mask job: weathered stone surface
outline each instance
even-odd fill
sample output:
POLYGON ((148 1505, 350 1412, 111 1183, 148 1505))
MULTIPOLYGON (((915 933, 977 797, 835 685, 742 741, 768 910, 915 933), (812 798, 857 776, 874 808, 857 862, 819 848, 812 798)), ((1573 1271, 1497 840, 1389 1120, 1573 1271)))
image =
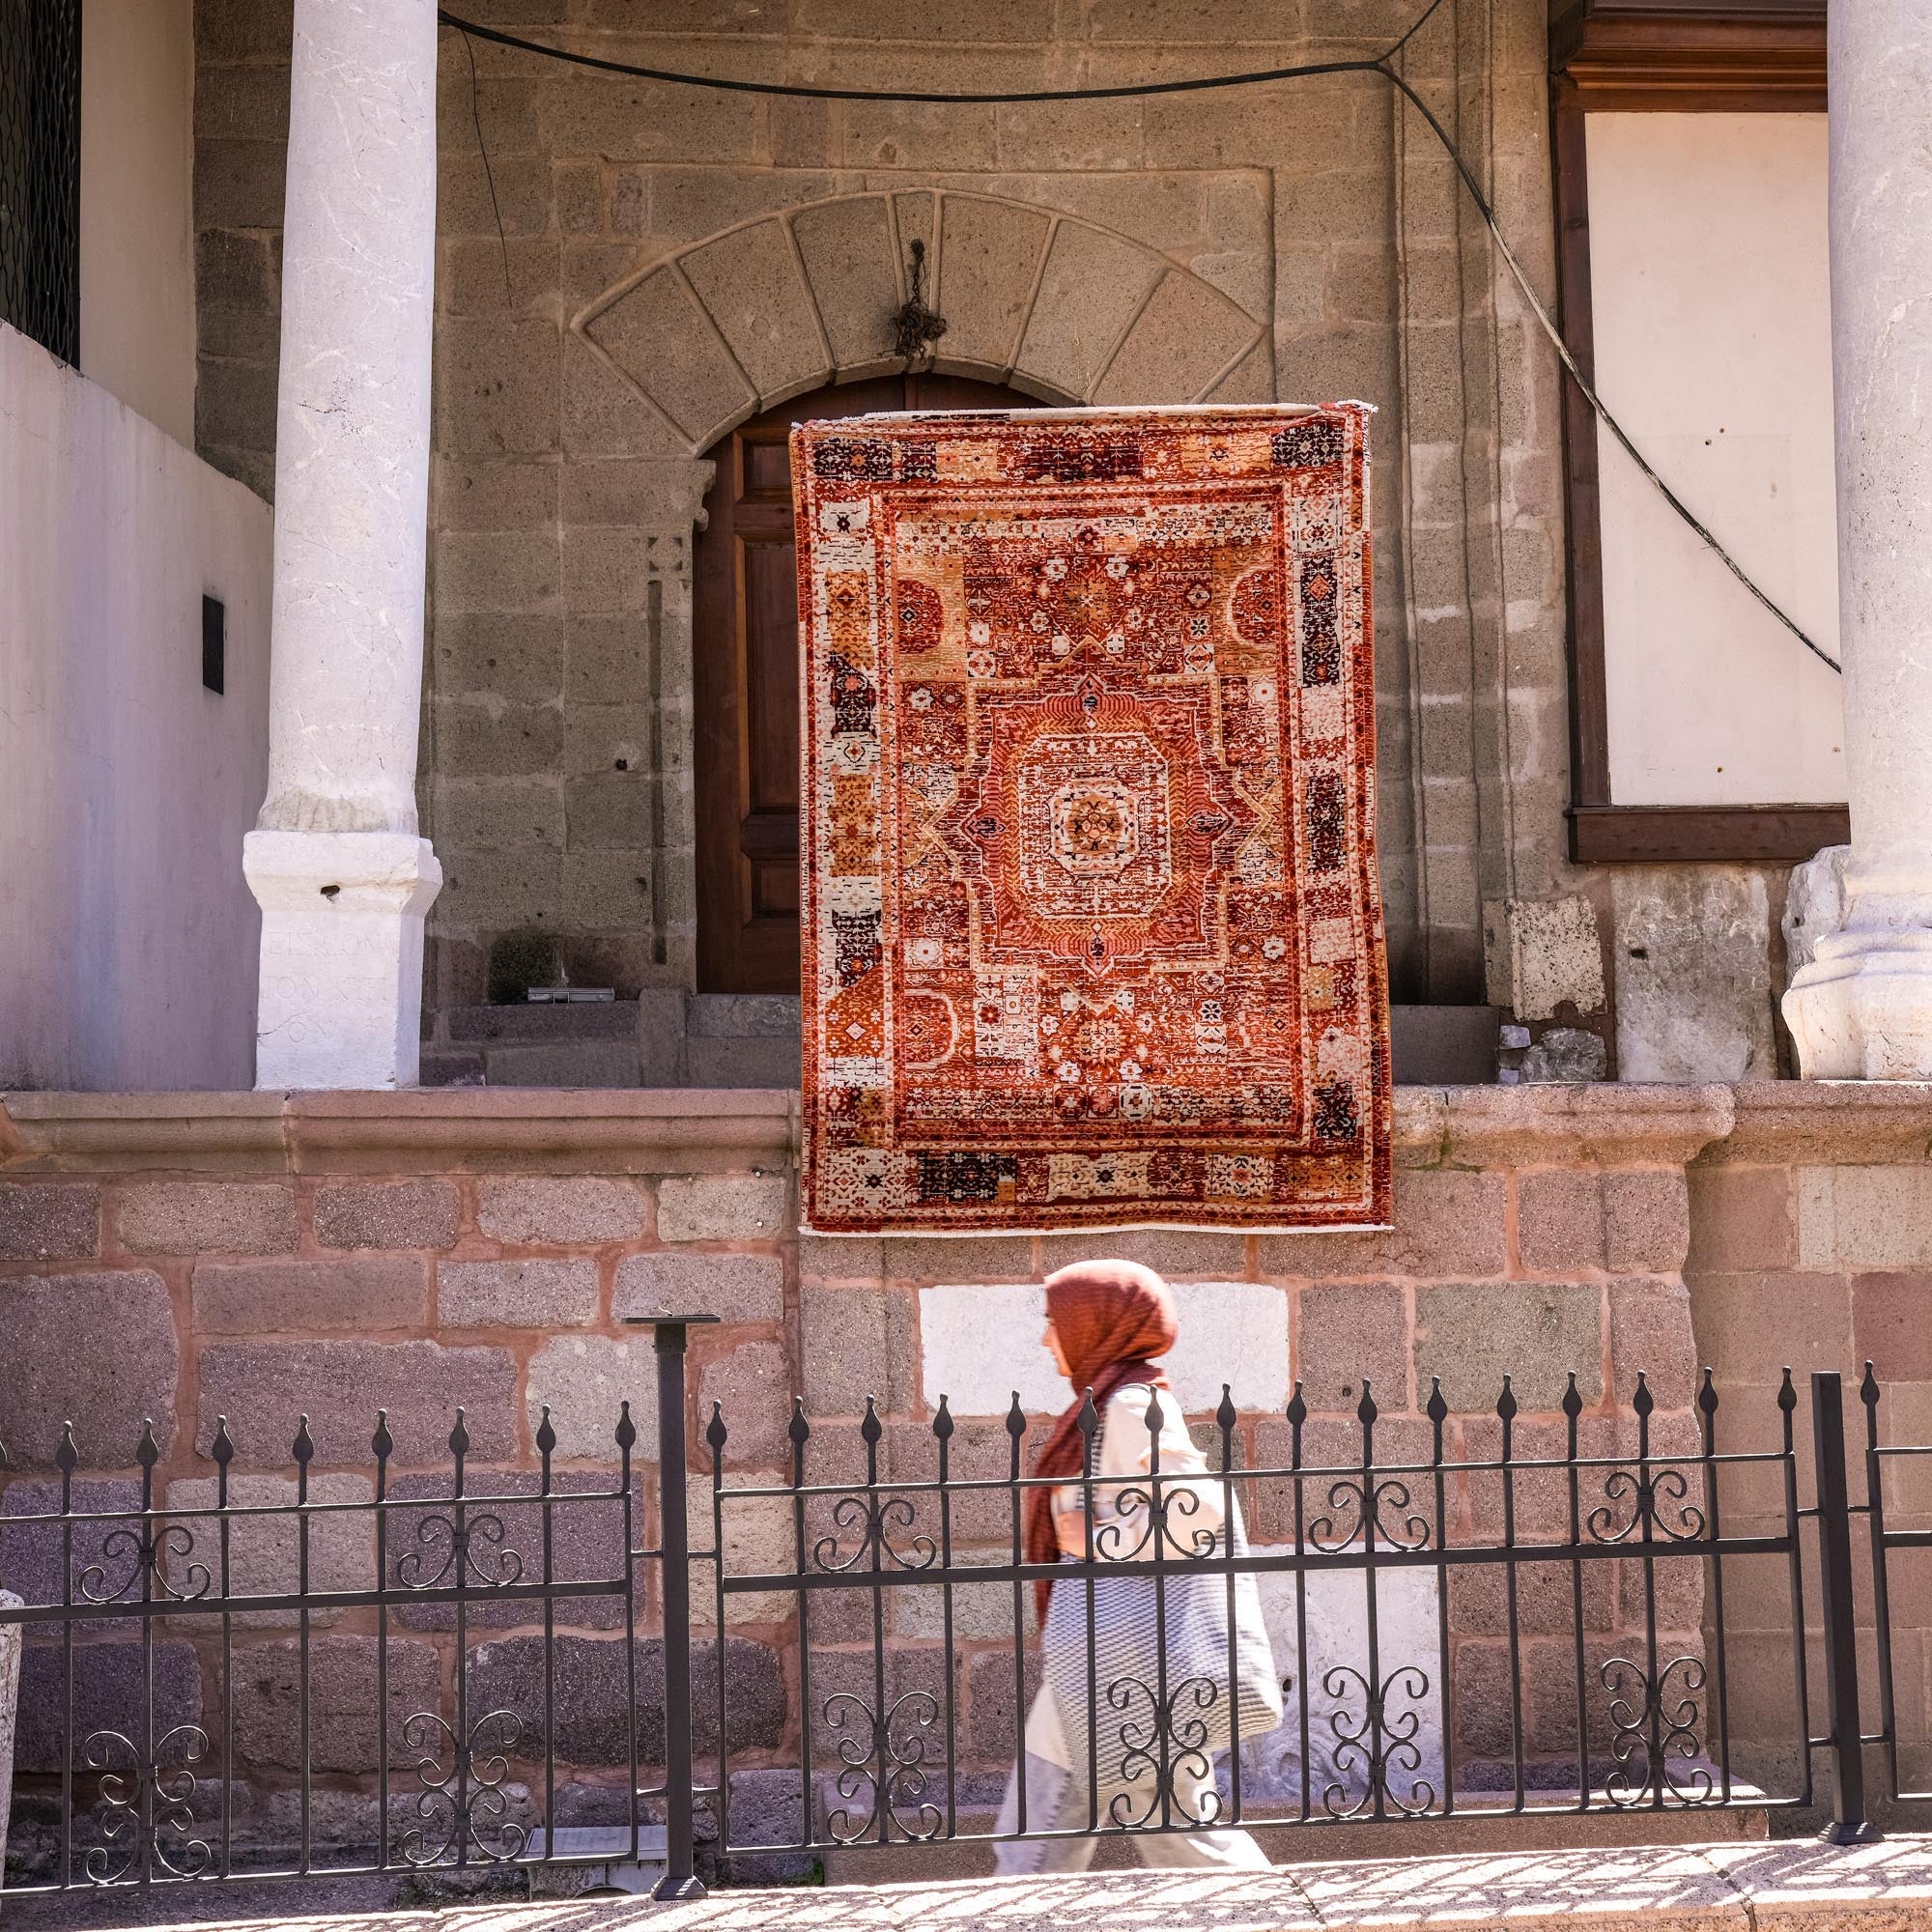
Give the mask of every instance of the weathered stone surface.
MULTIPOLYGON (((445 1741, 440 1754, 434 1726, 421 1744, 404 1735, 412 1714, 439 1714, 443 1699, 436 1651, 422 1639, 390 1635, 383 1645, 373 1636, 332 1634, 311 1639, 308 1658, 310 1767, 317 1772, 365 1773, 379 1762, 379 1753, 386 1748, 391 1764, 413 1762, 421 1755, 440 1755, 445 1770, 452 1769, 445 1741), (387 1667, 386 1715, 378 1703, 378 1648, 384 1650, 387 1667)), ((237 1648, 234 1658, 231 1693, 237 1757, 244 1764, 293 1771, 302 1769, 299 1713, 301 1656, 298 1640, 287 1639, 237 1648)))
POLYGON ((1490 1002, 1510 1009, 1519 1020, 1550 1020, 1566 1003, 1581 1015, 1604 1008, 1606 998, 1601 946, 1595 911, 1586 897, 1576 895, 1544 899, 1526 898, 1484 901, 1482 908, 1485 970, 1490 1002))
MULTIPOLYGON (((623 1640, 561 1634, 553 1651, 553 1744, 557 1762, 589 1767, 623 1766, 629 1764, 632 1690, 623 1640)), ((520 1718, 526 1750, 543 1749, 544 1639, 540 1636, 513 1636, 476 1646, 469 1662, 471 1708, 511 1710, 520 1718)), ((726 1747, 733 1751, 778 1744, 787 1706, 778 1659, 768 1647, 738 1638, 725 1639, 726 1747)), ((643 1765, 663 1762, 663 1649, 655 1638, 636 1642, 636 1716, 639 1757, 643 1765)), ((703 1688, 693 1701, 694 1747, 698 1752, 715 1749, 717 1656, 713 1641, 702 1637, 692 1644, 693 1679, 703 1688)))
POLYGON ((1013 1658, 1010 1652, 982 1652, 972 1657, 965 1667, 969 1701, 967 1732, 975 1754, 992 1758, 1014 1755, 1022 1738, 1025 1710, 1037 1690, 1042 1666, 1038 1650, 1028 1650, 1024 1656, 1023 1704, 1016 1694, 1013 1658))
POLYGON ((1788 1268, 1798 1262, 1797 1234, 1792 1173, 1783 1166, 1721 1165, 1691 1167, 1687 1174, 1690 1228, 1688 1265, 1693 1272, 1709 1269, 1788 1268))
POLYGON ((1080 222, 1065 221, 1055 232, 1014 372, 1020 379, 1069 398, 1084 398, 1163 266, 1159 258, 1121 238, 1080 222))
MULTIPOLYGON (((790 1506, 778 1497, 736 1497, 727 1484, 721 1512, 726 1577, 789 1576, 796 1573, 793 1520, 790 1506)), ((776 1590, 727 1594, 724 1611, 727 1624, 776 1621, 791 1613, 798 1600, 795 1592, 776 1590)), ((710 1547, 713 1517, 713 1482, 706 1474, 689 1479, 687 1504, 691 1542, 696 1547, 710 1547)), ((715 1605, 704 1588, 695 1591, 694 1623, 708 1625, 715 1623, 715 1605)))
POLYGON ((9 1371, 0 1378, 0 1435, 16 1465, 51 1463, 65 1421, 73 1422, 76 1447, 84 1465, 130 1465, 145 1417, 151 1416, 163 1455, 174 1438, 179 1352, 174 1315, 166 1286, 154 1271, 139 1269, 0 1281, 0 1336, 4 1336, 9 1371))
POLYGON ((658 1183, 658 1235, 666 1242, 714 1240, 770 1240, 783 1232, 789 1206, 789 1185, 785 1177, 773 1175, 704 1175, 689 1177, 668 1177, 658 1183))
POLYGON ((1851 1283, 1856 1359, 1872 1361, 1883 1382, 1932 1380, 1932 1278, 1924 1274, 1886 1274, 1860 1275, 1851 1283))
MULTIPOLYGON (((230 1521, 227 1543, 228 1594, 234 1596, 295 1594, 300 1586, 300 1532, 296 1516, 238 1517, 230 1521)), ((312 1592, 369 1590, 375 1586, 375 1512, 326 1509, 308 1517, 308 1581, 312 1592)), ((188 1519, 184 1523, 195 1540, 191 1552, 171 1552, 168 1572, 171 1587, 186 1596, 195 1594, 190 1565, 206 1564, 213 1578, 211 1592, 220 1592, 220 1532, 214 1518, 188 1519)), ((294 1479, 269 1475, 230 1474, 228 1504, 244 1509, 294 1505, 298 1492, 294 1479)), ((359 1503, 373 1499, 373 1483, 366 1477, 345 1473, 311 1474, 307 1490, 311 1502, 329 1505, 359 1503)), ((167 1488, 167 1505, 176 1510, 213 1509, 220 1492, 213 1477, 174 1480, 167 1488)), ((295 1624, 298 1613, 292 1610, 238 1612, 234 1624, 241 1629, 295 1624)), ((342 1612, 325 1608, 310 1611, 312 1621, 322 1626, 335 1621, 342 1612)), ((180 1620, 189 1633, 201 1630, 209 1620, 199 1616, 180 1620)))
POLYGON ((421 1179, 397 1182, 327 1182, 318 1189, 314 1206, 314 1223, 318 1240, 325 1246, 343 1248, 440 1249, 453 1245, 459 1226, 461 1204, 457 1189, 445 1180, 421 1179))
POLYGON ((1802 1388, 1810 1370, 1844 1370, 1853 1360, 1854 1337, 1850 1279, 1842 1273, 1768 1270, 1702 1271, 1695 1275, 1692 1311, 1699 1359, 1713 1364, 1722 1380, 1776 1386, 1783 1369, 1788 1364, 1802 1388))
POLYGON ((506 1460, 516 1454, 514 1358, 500 1348, 448 1348, 430 1341, 215 1343, 201 1352, 198 1445, 205 1455, 217 1414, 225 1413, 242 1463, 271 1466, 286 1463, 299 1415, 307 1413, 319 1462, 355 1463, 366 1462, 379 1409, 385 1409, 398 1465, 443 1463, 458 1406, 463 1406, 474 1461, 506 1460))
POLYGON ((774 396, 828 374, 815 330, 798 326, 810 301, 784 224, 775 219, 739 229, 680 257, 680 266, 724 337, 737 362, 763 395, 774 396))
POLYGON ((721 1403, 729 1436, 724 1454, 727 1469, 776 1465, 789 1454, 785 1432, 789 1418, 792 1391, 782 1348, 772 1342, 752 1342, 705 1362, 697 1378, 698 1410, 707 1417, 714 1402, 721 1403))
POLYGON ((1557 1027, 1547 1030, 1523 1054, 1518 1077, 1524 1084, 1557 1084, 1580 1081, 1600 1081, 1607 1078, 1608 1055, 1606 1043, 1598 1034, 1579 1028, 1557 1027))
POLYGON ((1613 1282, 1608 1290, 1611 1363, 1619 1391, 1629 1391, 1638 1371, 1644 1372, 1660 1404, 1665 1406, 1690 1406, 1695 1394, 1699 1369, 1692 1330, 1690 1298, 1687 1291, 1674 1280, 1649 1282, 1633 1280, 1613 1282))
MULTIPOLYGON (((145 1710, 146 1681, 141 1643, 118 1638, 101 1642, 77 1642, 74 1648, 72 1730, 67 1731, 66 1677, 60 1645, 28 1644, 22 1653, 14 1764, 16 1772, 57 1774, 62 1768, 64 1736, 68 1755, 76 1773, 85 1773, 84 1743, 96 1731, 115 1731, 126 1737, 141 1736, 145 1710)), ((153 1648, 153 1731, 157 1740, 179 1725, 200 1723, 203 1711, 200 1666, 191 1645, 177 1638, 160 1638, 153 1648)), ((114 1767, 132 1771, 124 1758, 114 1767)))
POLYGON ((1519 1253, 1525 1271, 1540 1274, 1602 1267, 1605 1257, 1604 1212, 1598 1173, 1593 1170, 1544 1170, 1521 1174, 1517 1180, 1519 1253))
POLYGON ((861 1413, 870 1396, 884 1414, 908 1410, 914 1403, 914 1303, 909 1291, 808 1286, 801 1292, 802 1377, 807 1412, 812 1417, 861 1413))
POLYGON ((436 330, 439 447, 452 456, 482 457, 553 451, 559 446, 561 341, 557 325, 550 319, 440 316, 436 330))
POLYGON ((1750 868, 1709 866, 1687 868, 1614 867, 1611 874, 1616 922, 1615 968, 1619 1075, 1626 1081, 1732 1081, 1775 1077, 1776 1071, 1769 959, 1771 920, 1764 873, 1750 868))
POLYGON ((1506 1184, 1500 1173, 1461 1170, 1398 1168, 1395 1177, 1393 1231, 1385 1235, 1294 1235, 1261 1237, 1261 1268, 1266 1274, 1321 1278, 1361 1278, 1383 1274, 1468 1277, 1502 1274, 1505 1266, 1506 1184))
POLYGON ((1182 402, 1201 396, 1223 371, 1253 343, 1262 331, 1255 320, 1199 279, 1170 270, 1151 296, 1093 393, 1098 403, 1182 402))
POLYGON ((886 318, 901 299, 885 196, 851 197, 799 212, 792 223, 814 298, 831 343, 835 364, 842 370, 858 370, 884 360, 893 347, 886 318))
POLYGON ((120 1242, 133 1253, 160 1255, 198 1255, 210 1253, 271 1255, 292 1252, 296 1245, 297 1228, 293 1191, 285 1184, 199 1180, 136 1182, 120 1191, 115 1199, 115 1225, 120 1242))
POLYGON ((1606 1264, 1612 1272, 1666 1272, 1684 1266, 1691 1238, 1689 1192, 1682 1172, 1674 1168, 1609 1171, 1601 1176, 1606 1264))
POLYGON ((1353 1412, 1368 1378, 1381 1406, 1391 1408, 1405 1406, 1410 1367, 1410 1336, 1406 1293, 1399 1287, 1376 1281, 1303 1289, 1298 1296, 1297 1353, 1293 1367, 1310 1409, 1353 1412))
POLYGON ((1804 1267, 1847 1267, 1881 1270, 1910 1269, 1932 1263, 1932 1165, 1802 1167, 1795 1174, 1799 1264, 1804 1267))
MULTIPOLYGON (((69 1524, 22 1522, 18 1519, 61 1514, 62 1492, 60 1481, 15 1477, 0 1494, 0 1589, 14 1591, 27 1605, 45 1605, 86 1599, 83 1576, 98 1567, 100 1579, 93 1586, 100 1596, 118 1595, 130 1582, 134 1598, 139 1596, 138 1565, 132 1553, 106 1551, 105 1541, 129 1525, 110 1520, 69 1524)), ((78 1480, 72 1484, 71 1510, 85 1514, 141 1510, 141 1484, 131 1479, 78 1480)), ((92 1629, 99 1635, 138 1634, 138 1619, 111 1619, 92 1629)))
POLYGON ((1012 366, 1049 224, 1047 217, 1038 212, 971 196, 948 197, 942 231, 939 287, 950 327, 939 351, 947 362, 999 374, 1012 366))
POLYGON ((18 1180, 0 1185, 0 1261, 89 1259, 98 1253, 99 1240, 99 1188, 88 1183, 40 1183, 18 1180))
POLYGON ((506 1325, 545 1328, 586 1324, 596 1318, 599 1294, 596 1264, 587 1259, 564 1260, 530 1259, 491 1262, 440 1262, 438 1270, 438 1311, 440 1323, 454 1327, 506 1325))
POLYGON ((672 270, 663 269, 649 275, 590 322, 587 332, 684 432, 693 450, 704 448, 731 421, 747 412, 756 400, 713 333, 700 308, 672 270))
POLYGON ((626 1258, 618 1265, 612 1312, 616 1320, 677 1313, 705 1313, 731 1322, 778 1321, 783 1315, 783 1261, 778 1254, 695 1254, 664 1250, 626 1258))
POLYGON ((577 1177, 492 1179, 479 1182, 478 1226, 483 1234, 503 1241, 536 1244, 585 1244, 635 1238, 644 1231, 644 1201, 636 1184, 620 1178, 577 1177))
POLYGON ((428 1264, 411 1256, 383 1256, 350 1260, 302 1260, 264 1263, 200 1264, 194 1268, 192 1301, 195 1328, 208 1335, 299 1333, 317 1329, 365 1332, 389 1328, 418 1328, 428 1323, 428 1264))
MULTIPOLYGON (((1172 1229, 1145 1229, 1094 1235, 1046 1236, 1040 1240, 1040 1272, 1046 1274, 1078 1260, 1104 1258, 1136 1261, 1170 1278, 1190 1275, 1236 1279, 1246 1273, 1246 1238, 1238 1234, 1222 1234, 1172 1229)), ((959 1242, 947 1243, 956 1251, 959 1242)))
POLYGON ((602 1336, 559 1336, 551 1341, 531 1359, 527 1373, 527 1409, 531 1430, 537 1426, 542 1406, 549 1405, 559 1459, 592 1458, 608 1463, 615 1459, 613 1436, 622 1402, 629 1401, 632 1419, 639 1432, 638 1457, 653 1461, 656 1456, 656 1369, 652 1342, 646 1334, 617 1338, 602 1336))
POLYGON ((1417 1292, 1415 1359, 1418 1388, 1426 1388, 1431 1375, 1441 1377, 1444 1397, 1455 1411, 1480 1413, 1492 1408, 1501 1391, 1504 1374, 1511 1375, 1518 1403, 1525 1409, 1554 1408, 1564 1392, 1566 1373, 1574 1368, 1584 1401, 1594 1401, 1603 1391, 1603 1291, 1595 1287, 1539 1283, 1483 1284, 1455 1283, 1417 1292))

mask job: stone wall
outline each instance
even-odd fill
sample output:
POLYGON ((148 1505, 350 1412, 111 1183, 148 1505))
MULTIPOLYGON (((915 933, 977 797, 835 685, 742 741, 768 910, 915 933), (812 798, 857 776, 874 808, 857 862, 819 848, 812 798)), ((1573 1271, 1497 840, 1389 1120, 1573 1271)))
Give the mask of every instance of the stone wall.
MULTIPOLYGON (((1402 1090, 1393 1233, 1266 1237, 1147 1232, 1096 1237, 800 1241, 791 1225, 794 1094, 447 1093, 382 1095, 14 1096, 0 1126, 0 1327, 11 1343, 0 1427, 14 1462, 0 1515, 44 1507, 62 1421, 73 1420, 83 1490, 112 1508, 128 1500, 143 1416, 154 1417, 160 1494, 205 1500, 216 1417, 227 1416, 239 1478, 283 1494, 297 1415, 305 1411, 318 1449, 311 1478, 347 1502, 365 1494, 376 1408, 388 1407, 397 1481, 446 1482, 454 1406, 463 1404, 475 1481, 529 1481, 541 1405, 550 1405, 569 1480, 610 1467, 616 1404, 630 1398, 645 1461, 656 1456, 649 1344, 624 1317, 677 1309, 723 1318, 693 1336, 691 1463, 704 1469, 698 1426, 714 1398, 724 1406, 728 1480, 782 1474, 792 1394, 812 1417, 812 1473, 827 1481, 858 1474, 867 1398, 885 1418, 884 1468, 903 1479, 930 1463, 938 1394, 953 1395, 955 1474, 1001 1474, 1009 1449, 1000 1413, 1018 1387, 1037 1432, 1062 1397, 1037 1347, 1038 1279, 1082 1252, 1131 1254, 1175 1278, 1188 1329, 1174 1373, 1199 1439, 1225 1379, 1240 1403, 1235 1446, 1246 1467, 1287 1461, 1286 1397, 1297 1381, 1307 1404, 1306 1461, 1345 1463, 1360 1453, 1359 1404, 1373 1386, 1378 1458, 1428 1457, 1431 1379, 1441 1378, 1448 1455, 1493 1455, 1501 1377, 1513 1374, 1519 1455, 1560 1453, 1566 1370, 1577 1370, 1584 1453, 1630 1455, 1636 1372, 1649 1372, 1659 1448, 1680 1452, 1694 1440, 1692 1313, 1682 1271, 1694 1230, 1684 1165, 1729 1127, 1729 1089, 1402 1090)), ((1506 1607, 1488 1575, 1452 1593, 1461 1778, 1494 1782, 1511 1757, 1506 1607)), ((788 1605, 742 1599, 727 1632, 747 1702, 733 1743, 746 1773, 797 1758, 797 1644, 788 1605)), ((964 1756, 980 1792, 997 1774, 1012 1722, 1011 1599, 963 1590, 953 1684, 964 1756)), ((1560 1782, 1574 1747, 1569 1594, 1529 1573, 1520 1604, 1526 1753, 1543 1780, 1560 1782)), ((289 1803, 287 1629, 237 1633, 259 1755, 243 1769, 263 1805, 289 1803)), ((607 1629, 567 1628, 583 1735, 570 1779, 607 1783, 614 1769, 602 1693, 620 1681, 621 1642, 607 1629)), ((1600 1565, 1587 1594, 1584 1641, 1593 1667, 1629 1644, 1642 1618, 1639 1571, 1600 1565)), ((813 1624, 815 1697, 870 1659, 869 1626, 828 1616, 813 1624)), ((730 1511, 738 1567, 787 1559, 782 1510, 747 1503, 730 1511)), ((167 1679, 186 1709, 217 1696, 213 1652, 169 1630, 167 1679)), ((913 1607, 892 1635, 907 1682, 946 1681, 937 1628, 913 1607)), ((1664 1643, 1696 1652, 1702 1593, 1679 1572, 1660 1600, 1664 1643)), ((1561 1486, 1519 1484, 1519 1535, 1562 1534, 1561 1486)), ((1281 1486, 1256 1485, 1245 1505, 1258 1543, 1291 1534, 1281 1486)), ((352 1624, 327 1637, 344 1686, 366 1678, 373 1634, 352 1624)), ((1456 1506, 1472 1532, 1497 1525, 1498 1480, 1470 1476, 1456 1506)), ((450 1634, 410 1631, 424 1684, 451 1682, 450 1634)), ((961 1548, 1001 1548, 1010 1526, 960 1505, 961 1548)), ((45 1665, 30 1675, 27 1736, 50 1737, 45 1665)), ((516 1633, 492 1630, 480 1667, 514 1674, 516 1633)), ((1434 1596, 1396 1607, 1433 1650, 1434 1596)), ((0 1538, 0 1574, 27 1559, 0 1538)))
MULTIPOLYGON (((526 925, 562 936, 572 977, 620 989, 694 983, 690 544, 716 438, 749 414, 824 383, 889 369, 887 315, 903 299, 907 243, 928 241, 947 333, 938 366, 1065 401, 1364 397, 1378 406, 1376 516, 1382 849, 1395 988, 1405 1000, 1483 998, 1483 905, 1537 901, 1577 887, 1561 857, 1565 769, 1559 419, 1555 373, 1439 148, 1378 78, 1353 74, 1202 96, 1038 106, 846 104, 704 94, 572 70, 446 32, 441 59, 433 611, 420 790, 447 882, 432 917, 431 1003, 447 1009, 481 1000, 490 941, 526 925)), ((508 9, 517 30, 655 65, 880 88, 1089 85, 1378 52, 1413 22, 1413 6, 1380 0, 1283 31, 1280 9, 1009 0, 958 14, 841 0, 752 14, 724 0, 677 8, 555 2, 508 9)), ((196 209, 201 321, 198 440, 210 459, 267 493, 272 481, 277 256, 289 25, 288 0, 198 0, 196 209)), ((1517 248, 1546 291, 1552 273, 1542 0, 1449 0, 1401 57, 1491 189, 1517 248)), ((1605 1032, 1602 1003, 1565 1016, 1605 1032)))

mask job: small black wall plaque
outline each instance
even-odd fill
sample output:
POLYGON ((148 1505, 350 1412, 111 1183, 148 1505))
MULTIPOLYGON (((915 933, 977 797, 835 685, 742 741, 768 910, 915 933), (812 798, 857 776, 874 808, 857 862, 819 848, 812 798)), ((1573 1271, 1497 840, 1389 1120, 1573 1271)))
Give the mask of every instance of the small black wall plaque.
POLYGON ((225 691, 225 607, 221 600, 205 594, 202 601, 202 682, 207 689, 218 695, 225 691))

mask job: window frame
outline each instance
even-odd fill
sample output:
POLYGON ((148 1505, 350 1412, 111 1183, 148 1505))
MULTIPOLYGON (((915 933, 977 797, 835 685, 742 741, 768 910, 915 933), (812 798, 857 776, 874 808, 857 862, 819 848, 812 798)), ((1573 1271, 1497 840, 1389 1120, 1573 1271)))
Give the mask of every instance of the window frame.
MULTIPOLYGON (((1669 0, 1551 0, 1551 157, 1561 326, 1581 370, 1595 380, 1585 125, 1592 112, 1825 112, 1826 44, 1824 0, 1768 0, 1725 8, 1669 0)), ((1597 432, 1595 416, 1574 382, 1564 382, 1562 416, 1566 524, 1571 751, 1570 858, 1577 864, 1719 862, 1796 863, 1850 837, 1844 804, 1617 805, 1611 797, 1597 432)))

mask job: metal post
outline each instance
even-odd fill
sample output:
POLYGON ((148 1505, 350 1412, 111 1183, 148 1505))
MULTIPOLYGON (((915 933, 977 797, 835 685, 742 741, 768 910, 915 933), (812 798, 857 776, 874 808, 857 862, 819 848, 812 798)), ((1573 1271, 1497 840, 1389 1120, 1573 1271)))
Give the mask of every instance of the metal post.
POLYGON ((695 1875, 693 1816, 694 1786, 687 1473, 686 1348, 689 1324, 718 1318, 694 1316, 652 1318, 657 1369, 659 1513, 663 1635, 667 1846, 666 1869, 652 1895, 659 1900, 699 1897, 707 1889, 695 1875))
POLYGON ((1822 1371, 1812 1374, 1812 1413, 1828 1728, 1827 1737, 1834 1772, 1833 1820, 1821 1835, 1834 1845, 1868 1842, 1880 1834, 1866 1818, 1850 1541, 1850 1511, 1840 1375, 1822 1371))

